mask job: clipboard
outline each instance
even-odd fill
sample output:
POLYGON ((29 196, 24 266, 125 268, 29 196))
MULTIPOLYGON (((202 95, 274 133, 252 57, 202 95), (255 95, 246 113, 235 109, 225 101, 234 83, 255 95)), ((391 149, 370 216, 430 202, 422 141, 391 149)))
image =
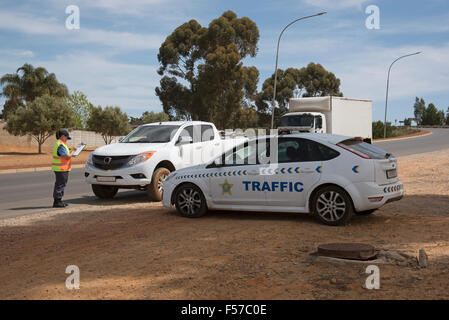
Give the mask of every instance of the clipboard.
POLYGON ((74 156, 78 156, 80 153, 86 146, 87 145, 83 144, 78 147, 77 148, 73 155, 74 156))

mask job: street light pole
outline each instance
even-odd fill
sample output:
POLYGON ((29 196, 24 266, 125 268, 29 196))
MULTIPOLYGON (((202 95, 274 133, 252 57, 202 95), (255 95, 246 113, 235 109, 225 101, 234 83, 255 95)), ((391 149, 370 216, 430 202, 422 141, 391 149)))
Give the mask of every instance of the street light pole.
POLYGON ((386 127, 387 109, 388 98, 389 88, 389 82, 390 72, 392 67, 394 63, 403 58, 419 54, 422 52, 420 51, 421 52, 417 52, 410 54, 405 55, 398 58, 392 62, 388 70, 387 82, 386 91, 385 111, 384 120, 384 138, 386 138, 386 127))
POLYGON ((313 15, 303 17, 296 19, 288 24, 288 25, 284 27, 279 36, 277 44, 276 61, 275 68, 274 89, 272 103, 272 112, 271 127, 273 130, 274 126, 274 121, 275 101, 276 91, 277 79, 278 59, 279 48, 280 40, 285 30, 290 26, 298 21, 302 20, 321 15, 328 13, 324 11, 313 15))

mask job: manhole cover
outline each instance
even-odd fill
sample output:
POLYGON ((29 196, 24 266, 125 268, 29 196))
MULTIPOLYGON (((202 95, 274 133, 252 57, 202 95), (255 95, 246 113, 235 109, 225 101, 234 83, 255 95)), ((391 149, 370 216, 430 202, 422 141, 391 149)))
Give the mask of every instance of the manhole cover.
POLYGON ((376 257, 377 253, 378 253, 372 245, 365 244, 359 243, 329 243, 327 244, 322 244, 318 246, 317 255, 343 259, 364 260, 368 260, 376 257))

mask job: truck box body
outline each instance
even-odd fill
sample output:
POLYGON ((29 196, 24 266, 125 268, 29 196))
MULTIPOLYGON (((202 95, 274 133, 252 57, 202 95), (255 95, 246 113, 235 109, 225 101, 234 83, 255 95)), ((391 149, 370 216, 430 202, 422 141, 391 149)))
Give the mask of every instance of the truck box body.
POLYGON ((325 116, 326 122, 326 133, 336 134, 350 136, 359 136, 363 138, 372 138, 372 100, 356 99, 341 97, 328 96, 326 97, 292 98, 289 102, 289 112, 285 116, 308 112, 321 113, 325 116))

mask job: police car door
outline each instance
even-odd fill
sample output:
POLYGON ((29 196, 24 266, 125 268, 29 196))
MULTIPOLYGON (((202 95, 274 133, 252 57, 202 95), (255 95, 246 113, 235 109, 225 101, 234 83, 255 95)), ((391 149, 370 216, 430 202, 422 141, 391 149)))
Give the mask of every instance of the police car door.
POLYGON ((238 209, 247 206, 265 206, 265 191, 261 189, 264 182, 264 176, 260 174, 260 165, 258 159, 258 144, 254 141, 235 147, 223 155, 221 159, 221 165, 210 169, 209 178, 209 188, 214 205, 230 209, 238 209))
POLYGON ((277 166, 272 170, 272 174, 267 174, 266 179, 270 187, 270 192, 267 192, 267 205, 272 206, 293 207, 290 209, 303 209, 306 205, 306 199, 307 191, 319 181, 321 177, 322 162, 317 160, 309 143, 310 140, 298 138, 286 138, 278 138, 278 153, 277 166))

